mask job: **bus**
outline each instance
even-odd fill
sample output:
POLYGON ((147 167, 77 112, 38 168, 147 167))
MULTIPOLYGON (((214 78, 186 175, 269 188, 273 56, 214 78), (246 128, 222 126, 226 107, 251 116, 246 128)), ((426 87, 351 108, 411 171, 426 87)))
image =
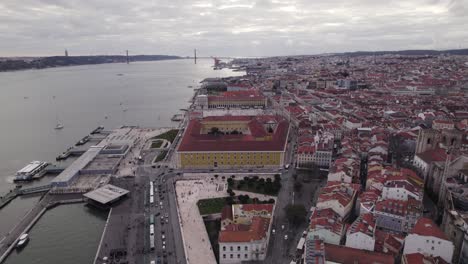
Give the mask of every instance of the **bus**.
POLYGON ((155 244, 154 235, 150 235, 150 249, 153 250, 155 249, 155 244))
POLYGON ((303 237, 301 237, 298 243, 297 247, 297 251, 301 253, 303 253, 305 242, 305 238, 303 237))
POLYGON ((150 198, 150 204, 153 204, 154 202, 154 196, 151 195, 150 198))
POLYGON ((154 215, 152 214, 150 214, 149 221, 150 225, 154 225, 154 215))

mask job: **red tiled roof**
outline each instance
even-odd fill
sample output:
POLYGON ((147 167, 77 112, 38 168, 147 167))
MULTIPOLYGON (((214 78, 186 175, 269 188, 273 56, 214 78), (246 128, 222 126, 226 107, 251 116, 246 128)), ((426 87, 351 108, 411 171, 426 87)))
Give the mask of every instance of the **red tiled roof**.
POLYGON ((372 214, 368 213, 366 213, 357 218, 353 223, 348 230, 348 234, 358 233, 360 232, 367 235, 371 237, 374 237, 375 226, 376 226, 375 220, 372 214))
POLYGON ((411 264, 448 264, 448 262, 447 262, 440 257, 434 257, 426 256, 420 253, 411 253, 413 254, 408 254, 404 255, 405 260, 406 258, 406 263, 411 264))
POLYGON ((379 212, 383 212, 401 216, 405 216, 406 214, 408 201, 397 200, 391 199, 385 199, 387 200, 382 200, 377 202, 376 204, 375 211, 379 212))
POLYGON ((301 146, 299 147, 298 148, 297 153, 300 154, 311 154, 315 153, 316 148, 314 147, 316 146, 301 146))
POLYGON ((267 211, 271 213, 273 210, 274 205, 272 204, 244 204, 240 205, 243 211, 267 211))
POLYGON ((393 234, 389 232, 387 232, 377 229, 375 232, 375 236, 376 240, 375 247, 374 251, 382 253, 391 254, 395 256, 397 256, 402 248, 403 246, 404 237, 393 234), (384 251, 384 247, 386 250, 388 251, 384 251))
POLYGON ((325 252, 326 260, 343 264, 353 264, 357 263, 362 264, 377 264, 375 263, 384 264, 394 264, 395 262, 393 256, 385 254, 364 250, 352 248, 330 244, 325 244, 325 252))
POLYGON ((222 93, 219 95, 212 95, 208 96, 208 100, 227 100, 231 101, 244 100, 264 100, 265 98, 264 96, 260 94, 258 90, 242 90, 240 91, 229 91, 222 93))
POLYGON ((448 240, 446 236, 442 231, 431 219, 422 217, 424 218, 419 219, 411 232, 411 234, 415 234, 423 236, 431 236, 439 238, 444 240, 448 240))
POLYGON ((453 125, 454 123, 452 121, 448 120, 443 120, 437 119, 433 121, 433 123, 448 124, 449 124, 453 125))
POLYGON ((344 225, 340 216, 330 208, 324 209, 316 209, 310 219, 310 230, 319 229, 326 229, 341 236, 342 234, 344 225))
POLYGON ((430 150, 417 154, 416 155, 420 157, 424 162, 428 163, 440 161, 445 161, 446 157, 446 150, 441 148, 435 148, 437 149, 430 150))
POLYGON ((227 205, 222 209, 221 216, 221 218, 222 220, 227 219, 231 219, 231 220, 233 219, 232 208, 231 206, 227 205))
POLYGON ((266 233, 268 232, 270 222, 270 218, 266 218, 256 216, 252 218, 252 223, 249 225, 245 225, 231 224, 226 226, 224 230, 220 231, 218 239, 219 243, 240 242, 248 242, 253 241, 260 240, 266 237, 266 233))
POLYGON ((217 151, 284 151, 289 125, 286 120, 278 116, 219 116, 215 117, 209 117, 201 119, 207 121, 247 121, 253 135, 209 135, 200 133, 202 126, 201 120, 197 119, 191 120, 188 125, 178 150, 182 152, 186 151, 190 152, 217 151), (275 131, 271 135, 271 139, 264 139, 267 133, 264 128, 260 123, 267 122, 274 119, 277 124, 275 131))

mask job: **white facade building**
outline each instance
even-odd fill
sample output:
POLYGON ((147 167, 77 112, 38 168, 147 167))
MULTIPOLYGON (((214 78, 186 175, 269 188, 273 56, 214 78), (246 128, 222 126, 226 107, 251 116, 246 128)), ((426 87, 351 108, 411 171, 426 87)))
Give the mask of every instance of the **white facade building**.
POLYGON ((244 261, 260 261, 265 259, 267 251, 266 245, 268 245, 263 241, 253 241, 251 242, 241 242, 237 243, 233 242, 227 243, 219 243, 219 257, 220 263, 228 263, 232 264, 236 263, 240 263, 244 261))
POLYGON ((374 251, 375 243, 375 238, 372 237, 364 233, 360 232, 355 232, 357 233, 348 234, 346 237, 346 246, 348 247, 365 250, 374 251))
POLYGON ((221 219, 221 230, 218 237, 219 247, 219 264, 230 264, 241 263, 245 261, 261 261, 265 259, 267 252, 271 226, 271 220, 274 208, 272 204, 235 204, 237 205, 227 206, 223 209, 221 219))
POLYGON ((420 218, 413 230, 405 239, 404 254, 419 253, 429 255, 435 257, 440 257, 446 261, 446 262, 451 263, 453 255, 454 250, 454 246, 452 242, 448 240, 445 235, 433 221, 427 218, 420 218))
POLYGON ((347 129, 351 130, 355 129, 360 128, 362 127, 362 123, 356 120, 352 119, 347 119, 349 120, 346 120, 344 125, 347 129))
POLYGON ((375 228, 376 224, 374 218, 372 214, 363 214, 358 217, 353 223, 348 230, 346 238, 346 246, 353 248, 374 251, 375 245, 375 228))
POLYGON ((328 181, 335 181, 347 183, 351 183, 352 181, 352 176, 348 175, 346 172, 342 171, 337 171, 339 172, 330 172, 328 175, 328 181))
POLYGON ((383 189, 382 190, 382 198, 385 199, 391 199, 407 201, 410 198, 417 200, 422 200, 422 193, 421 195, 418 193, 409 191, 409 190, 404 187, 386 186, 384 185, 383 189))

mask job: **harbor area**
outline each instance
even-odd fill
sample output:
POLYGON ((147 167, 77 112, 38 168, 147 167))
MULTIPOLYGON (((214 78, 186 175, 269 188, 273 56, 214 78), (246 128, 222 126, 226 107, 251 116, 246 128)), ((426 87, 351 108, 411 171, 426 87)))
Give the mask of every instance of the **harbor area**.
MULTIPOLYGON (((144 196, 135 194, 145 192, 145 186, 144 182, 149 179, 141 177, 134 178, 123 178, 115 179, 111 184, 128 191, 127 198, 120 200, 114 204, 110 211, 101 239, 94 262, 95 264, 114 263, 150 263, 144 262, 145 252, 141 249, 145 248, 145 243, 147 244, 145 228, 146 221, 145 215, 144 196)), ((100 203, 108 201, 108 199, 104 199, 100 203)), ((88 198, 94 196, 89 193, 88 198)))
POLYGON ((100 136, 100 141, 94 141, 91 136, 78 147, 85 150, 75 159, 71 160, 68 166, 62 168, 41 162, 35 163, 23 171, 31 172, 33 167, 37 165, 42 167, 43 174, 49 168, 58 174, 48 183, 40 186, 21 188, 17 188, 2 196, 0 202, 1 206, 5 205, 18 196, 35 193, 40 195, 39 201, 18 222, 4 237, 0 238, 0 263, 4 261, 17 244, 21 235, 28 232, 47 210, 60 204, 75 203, 82 203, 105 210, 111 209, 106 227, 120 231, 103 232, 103 240, 98 251, 110 258, 118 257, 121 261, 118 263, 126 263, 122 257, 127 252, 132 253, 127 256, 129 263, 140 263, 145 254, 142 250, 147 242, 136 238, 143 237, 144 228, 144 214, 145 202, 144 195, 134 195, 144 192, 148 181, 148 177, 135 177, 136 170, 145 163, 144 159, 147 155, 152 157, 164 149, 169 147, 171 143, 163 139, 160 148, 151 148, 149 143, 151 139, 171 129, 169 128, 156 129, 125 126, 109 131, 94 133, 100 136), (135 241, 128 241, 130 236, 135 241), (105 234, 111 236, 106 239, 105 234), (134 232, 131 236, 127 234, 134 232))

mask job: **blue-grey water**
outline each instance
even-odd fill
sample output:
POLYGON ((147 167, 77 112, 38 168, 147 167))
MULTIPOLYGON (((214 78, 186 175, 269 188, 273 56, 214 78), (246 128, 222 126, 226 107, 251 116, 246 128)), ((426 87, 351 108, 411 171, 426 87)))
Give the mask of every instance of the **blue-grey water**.
POLYGON ((62 205, 46 212, 29 233, 30 240, 27 246, 20 251, 14 250, 8 258, 6 264, 54 263, 81 264, 92 263, 97 250, 96 246, 99 242, 105 223, 107 214, 102 211, 87 207, 82 204, 73 204, 71 205, 62 205))
MULTIPOLYGON (((98 126, 102 125, 109 129, 124 125, 134 125, 154 127, 172 126, 170 118, 182 108, 186 108, 194 90, 188 86, 196 87, 202 79, 209 77, 218 77, 239 75, 243 73, 226 70, 213 71, 211 59, 201 59, 196 65, 190 60, 178 60, 134 63, 128 64, 109 64, 68 67, 0 73, 0 196, 14 187, 12 181, 14 173, 32 160, 41 160, 54 162, 57 155, 65 150, 98 126), (54 130, 57 121, 63 123, 64 129, 54 130)), ((67 256, 56 256, 49 258, 50 252, 62 252, 61 247, 65 250, 75 248, 74 257, 79 259, 93 259, 101 231, 96 232, 95 225, 103 226, 105 219, 98 214, 92 213, 81 205, 74 205, 68 209, 56 208, 48 213, 31 232, 36 238, 32 237, 31 243, 19 254, 12 255, 6 263, 87 263, 85 262, 71 262, 67 256), (59 240, 67 236, 67 243, 48 243, 54 240, 59 240), (53 230, 57 228, 61 232, 43 232, 39 230, 53 230), (90 247, 94 250, 81 250, 82 246, 90 247), (67 225, 79 225, 69 229, 67 225), (73 210, 72 218, 68 210, 73 210)), ((14 226, 15 222, 29 210, 38 199, 36 196, 18 198, 0 210, 0 239, 14 226)), ((48 182, 51 178, 45 177, 32 185, 40 185, 48 182)))

